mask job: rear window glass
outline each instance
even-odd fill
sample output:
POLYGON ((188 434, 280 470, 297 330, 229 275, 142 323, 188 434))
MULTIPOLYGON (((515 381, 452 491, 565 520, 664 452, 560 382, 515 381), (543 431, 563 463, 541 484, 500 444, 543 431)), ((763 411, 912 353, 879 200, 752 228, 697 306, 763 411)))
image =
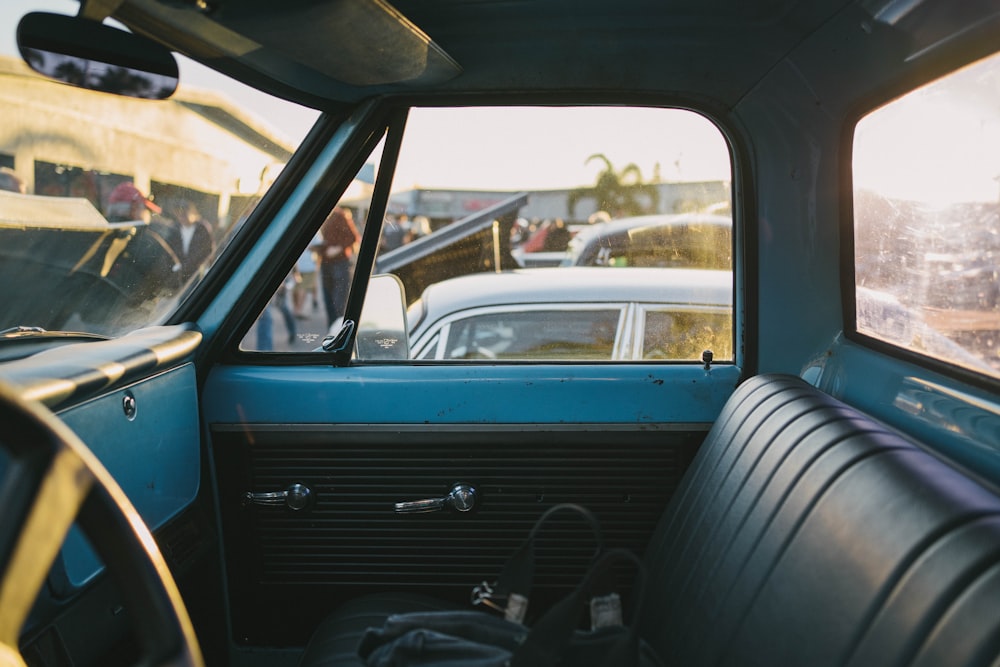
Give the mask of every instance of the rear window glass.
POLYGON ((647 310, 644 319, 641 358, 645 360, 701 360, 704 351, 711 351, 714 359, 732 359, 732 320, 728 313, 718 312, 658 310, 647 310))
POLYGON ((856 127, 853 158, 856 331, 909 350, 995 377, 1000 375, 1000 162, 1000 62, 999 53, 953 73, 892 102, 862 119, 856 127))
POLYGON ((622 309, 570 310, 557 308, 480 314, 451 323, 444 359, 496 359, 551 360, 568 359, 611 360, 614 354, 622 309))

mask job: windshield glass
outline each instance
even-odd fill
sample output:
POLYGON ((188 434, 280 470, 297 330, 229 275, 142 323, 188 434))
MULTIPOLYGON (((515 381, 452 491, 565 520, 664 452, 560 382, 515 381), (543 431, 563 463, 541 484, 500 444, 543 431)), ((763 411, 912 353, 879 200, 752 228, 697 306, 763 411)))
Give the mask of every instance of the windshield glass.
POLYGON ((0 284, 0 330, 27 327, 115 336, 164 321, 213 265, 318 116, 318 112, 261 94, 178 55, 181 83, 176 94, 164 101, 120 97, 76 88, 44 79, 30 70, 18 54, 14 33, 21 15, 37 9, 74 16, 80 5, 71 1, 6 0, 0 10, 4 27, 0 41, 0 120, 0 284))

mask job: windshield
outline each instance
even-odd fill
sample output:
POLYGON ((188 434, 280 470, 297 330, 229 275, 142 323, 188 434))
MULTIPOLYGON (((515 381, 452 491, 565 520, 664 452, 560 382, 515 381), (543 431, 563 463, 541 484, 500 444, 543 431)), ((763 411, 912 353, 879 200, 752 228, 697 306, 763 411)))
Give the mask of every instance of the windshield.
POLYGON ((26 66, 16 50, 15 31, 21 15, 37 10, 74 15, 80 6, 72 1, 5 0, 0 12, 4 29, 0 43, 0 119, 0 285, 0 330, 27 327, 115 336, 164 321, 213 265, 314 122, 319 113, 265 95, 179 56, 181 83, 176 94, 166 101, 126 98, 88 91, 43 79, 26 66))

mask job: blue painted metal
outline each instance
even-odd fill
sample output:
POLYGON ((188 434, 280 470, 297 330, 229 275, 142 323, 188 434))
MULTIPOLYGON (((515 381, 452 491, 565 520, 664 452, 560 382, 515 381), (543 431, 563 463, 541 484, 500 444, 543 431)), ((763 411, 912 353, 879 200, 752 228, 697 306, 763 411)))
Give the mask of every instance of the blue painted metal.
POLYGON ((803 371, 803 377, 821 389, 910 435, 981 479, 1000 487, 1000 398, 993 392, 981 390, 916 365, 872 350, 839 336, 826 353, 803 371))
POLYGON ((471 364, 428 366, 358 366, 349 368, 317 367, 219 366, 213 369, 202 392, 203 417, 207 423, 367 424, 372 423, 439 424, 529 423, 534 424, 596 424, 633 423, 638 425, 712 423, 740 379, 739 367, 719 364, 708 371, 697 365, 475 365, 471 364))
MULTIPOLYGON (((195 369, 191 363, 61 412, 59 416, 89 447, 118 482, 148 526, 155 530, 193 501, 198 491, 200 480, 200 437, 195 369), (136 412, 131 421, 125 414, 123 403, 127 394, 135 398, 136 412)), ((77 529, 73 528, 63 548, 63 560, 70 583, 75 586, 82 584, 99 570, 99 561, 77 529)))

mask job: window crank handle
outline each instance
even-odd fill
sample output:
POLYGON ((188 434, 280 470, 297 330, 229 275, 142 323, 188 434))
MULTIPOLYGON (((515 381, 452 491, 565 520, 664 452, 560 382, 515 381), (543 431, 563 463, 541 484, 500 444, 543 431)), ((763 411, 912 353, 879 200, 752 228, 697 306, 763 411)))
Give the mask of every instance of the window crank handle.
POLYGON ((312 491, 305 485, 298 483, 293 483, 286 490, 275 492, 246 492, 241 500, 244 507, 253 505, 286 507, 296 511, 304 509, 311 504, 313 497, 312 491))
POLYGON ((438 511, 448 508, 461 512, 467 512, 473 509, 477 501, 476 489, 467 484, 455 484, 446 496, 438 498, 399 502, 395 503, 395 513, 422 513, 438 511))

